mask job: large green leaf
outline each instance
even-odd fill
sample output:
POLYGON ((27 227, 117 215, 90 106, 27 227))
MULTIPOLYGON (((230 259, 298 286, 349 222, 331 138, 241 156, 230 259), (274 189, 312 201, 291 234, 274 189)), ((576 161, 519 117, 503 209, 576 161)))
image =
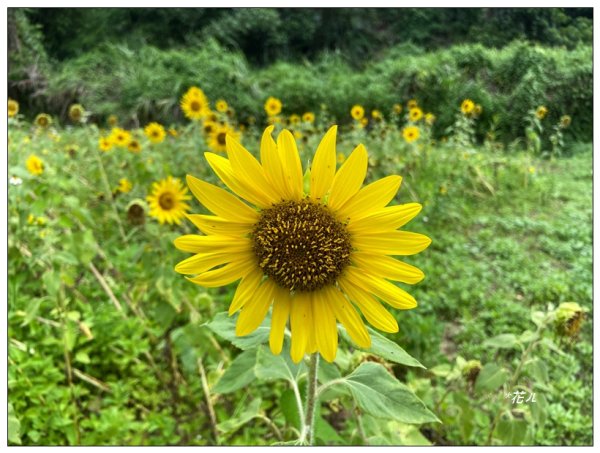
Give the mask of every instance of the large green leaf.
POLYGON ((229 316, 227 312, 221 312, 216 315, 213 320, 206 324, 209 329, 224 339, 230 342, 240 349, 246 350, 254 348, 268 341, 270 328, 270 318, 268 315, 263 322, 255 331, 248 335, 242 337, 235 335, 235 324, 238 316, 229 316))
MULTIPOLYGON (((360 349, 362 350, 378 356, 389 361, 407 366, 425 368, 420 362, 411 356, 397 344, 390 340, 373 329, 369 327, 366 327, 371 337, 371 347, 368 349, 360 349)), ((350 339, 344 327, 340 325, 339 330, 343 338, 350 342, 350 339)))
POLYGON ((507 370, 495 364, 486 364, 481 370, 477 378, 475 386, 475 391, 493 391, 497 389, 505 383, 509 376, 507 370))
POLYGON ((257 349, 252 349, 243 352, 235 358, 215 386, 213 390, 217 393, 229 393, 245 387, 253 381, 256 377, 254 373, 254 366, 256 362, 257 349))
POLYGON ((488 339, 482 344, 485 346, 495 348, 512 348, 518 344, 517 337, 513 334, 501 334, 494 337, 488 339))
POLYGON ((406 423, 416 424, 440 421, 410 389, 395 378, 380 363, 366 362, 362 364, 342 381, 350 390, 359 407, 367 413, 377 417, 391 419, 406 423))
POLYGON ((238 415, 227 420, 221 423, 217 424, 217 429, 224 433, 230 433, 235 431, 248 422, 259 415, 260 411, 261 398, 256 398, 251 402, 243 412, 238 415))
POLYGON ((282 379, 290 381, 295 381, 305 368, 303 362, 296 364, 293 363, 286 348, 278 356, 273 354, 267 346, 259 346, 257 354, 256 363, 254 371, 257 378, 265 380, 282 379))

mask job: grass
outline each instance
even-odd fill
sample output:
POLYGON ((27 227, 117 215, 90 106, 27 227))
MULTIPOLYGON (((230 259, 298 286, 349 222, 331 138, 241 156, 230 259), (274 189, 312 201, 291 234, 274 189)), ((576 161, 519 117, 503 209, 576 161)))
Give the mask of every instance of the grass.
MULTIPOLYGON (((9 130, 9 174, 20 177, 24 183, 9 187, 9 400, 14 416, 11 442, 36 445, 73 444, 96 445, 262 444, 294 439, 293 414, 287 409, 293 396, 280 384, 250 383, 252 387, 225 394, 213 393, 214 386, 238 351, 201 325, 228 306, 234 288, 205 289, 191 284, 172 270, 185 256, 171 245, 174 238, 194 229, 188 222, 179 227, 161 226, 149 217, 141 227, 128 223, 127 208, 132 200, 146 198, 152 182, 170 175, 182 177, 187 173, 214 181, 201 153, 206 149, 202 134, 192 125, 155 147, 145 143, 140 155, 117 149, 103 154, 96 147, 101 132, 95 126, 67 127, 50 134, 25 123, 11 123, 9 130), (25 159, 34 152, 45 162, 45 172, 35 178, 24 169, 25 159), (246 409, 260 397, 260 415, 236 426, 246 409), (131 193, 110 195, 124 176, 134 184, 131 193), (212 396, 207 399, 202 374, 212 396), (217 420, 210 420, 208 400, 217 420)), ((552 386, 545 387, 546 419, 529 443, 577 445, 591 443, 592 273, 591 144, 573 144, 572 157, 542 161, 524 152, 504 153, 487 144, 466 149, 448 143, 427 144, 426 136, 414 146, 403 143, 397 129, 388 125, 370 130, 343 130, 338 139, 338 150, 346 155, 361 141, 370 152, 369 181, 384 174, 400 174, 405 178, 396 202, 420 201, 425 208, 408 228, 434 238, 430 249, 405 261, 423 268, 427 278, 411 290, 419 302, 418 309, 396 313, 401 332, 390 337, 430 369, 455 362, 456 356, 514 367, 520 356, 515 350, 491 351, 483 342, 494 335, 531 330, 530 310, 545 310, 548 305, 572 300, 591 310, 577 341, 561 344, 562 355, 543 350, 538 356, 545 361, 552 386)), ((374 418, 365 416, 359 431, 351 410, 339 402, 323 405, 319 439, 321 443, 359 443, 382 438, 392 443, 486 444, 490 419, 481 415, 470 432, 457 422, 420 428, 379 426, 374 418)), ((430 371, 408 371, 396 365, 394 372, 419 392, 429 408, 435 411, 441 384, 430 371)), ((299 145, 304 164, 315 149, 324 128, 314 132, 305 126, 299 145)), ((256 154, 260 130, 251 127, 244 136, 244 144, 256 154)), ((338 354, 340 368, 361 357, 351 351, 338 354)), ((194 201, 193 212, 203 209, 194 201)))

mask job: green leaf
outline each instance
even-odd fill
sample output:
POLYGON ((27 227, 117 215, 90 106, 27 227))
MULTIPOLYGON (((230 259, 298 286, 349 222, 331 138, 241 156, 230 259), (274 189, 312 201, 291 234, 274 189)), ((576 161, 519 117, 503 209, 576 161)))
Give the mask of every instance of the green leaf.
POLYGON ((517 337, 513 334, 501 334, 484 341, 483 345, 488 347, 497 348, 513 348, 517 343, 517 337))
POLYGON ((274 355, 268 347, 260 346, 258 350, 255 368, 254 371, 258 379, 268 380, 279 379, 283 379, 289 381, 295 381, 304 368, 303 361, 298 364, 294 364, 285 348, 280 355, 274 355))
POLYGON ((350 390, 359 407, 367 413, 377 417, 391 419, 406 423, 416 424, 440 421, 410 389, 392 376, 381 364, 370 362, 364 362, 342 381, 350 390))
POLYGON ((318 371, 318 379, 320 383, 325 383, 329 381, 341 378, 341 374, 337 366, 333 363, 329 363, 322 359, 319 364, 318 371))
POLYGON ((254 366, 256 362, 257 349, 252 349, 243 352, 236 357, 219 380, 213 389, 214 392, 223 394, 232 392, 244 387, 251 383, 255 379, 254 366))
POLYGON ((322 416, 318 415, 315 419, 315 437, 320 440, 326 445, 337 444, 345 444, 344 440, 331 425, 330 423, 325 420, 322 416))
POLYGON ((286 421, 288 425, 295 427, 298 431, 300 428, 300 415, 299 417, 297 402, 295 394, 293 390, 288 388, 282 392, 279 401, 281 410, 284 416, 286 421))
POLYGON ((12 403, 8 403, 8 417, 7 421, 8 429, 8 440, 9 444, 16 444, 21 445, 20 426, 20 422, 15 413, 12 403))
POLYGON ((268 315, 263 322, 255 331, 248 335, 241 337, 235 335, 235 324, 238 316, 230 317, 227 312, 221 312, 216 315, 213 320, 206 324, 209 329, 222 338, 230 342, 240 349, 246 350, 254 348, 268 341, 270 328, 270 318, 268 315))
MULTIPOLYGON (((373 329, 369 327, 366 327, 371 337, 371 348, 367 349, 360 349, 366 352, 376 355, 386 360, 407 366, 425 368, 421 363, 411 356, 397 344, 390 340, 373 329)), ((344 327, 339 324, 339 330, 342 336, 347 341, 351 341, 344 327)))
POLYGON ((30 301, 27 305, 26 314, 23 321, 21 325, 24 326, 30 323, 35 317, 38 313, 39 307, 44 298, 35 298, 30 301))
POLYGON ((547 402, 545 398, 542 394, 536 394, 535 396, 536 402, 531 402, 528 404, 531 412, 532 417, 535 422, 537 426, 537 430, 542 430, 544 426, 546 420, 546 416, 547 402))
POLYGON ((521 444, 526 434, 528 425, 526 420, 511 417, 509 418, 504 418, 500 420, 494 433, 496 438, 502 441, 502 445, 508 445, 513 446, 521 444))
POLYGON ((538 358, 534 360, 528 364, 528 368, 532 377, 536 380, 536 384, 539 383, 544 384, 548 382, 548 368, 544 361, 543 361, 538 358))
POLYGON ((224 422, 217 424, 217 429, 224 433, 229 433, 234 432, 254 418, 258 416, 260 412, 261 398, 255 398, 247 407, 247 409, 240 414, 235 417, 229 419, 224 422))
POLYGON ((505 383, 509 376, 507 370, 495 364, 486 364, 481 370, 477 378, 475 386, 475 391, 493 391, 497 389, 505 383))

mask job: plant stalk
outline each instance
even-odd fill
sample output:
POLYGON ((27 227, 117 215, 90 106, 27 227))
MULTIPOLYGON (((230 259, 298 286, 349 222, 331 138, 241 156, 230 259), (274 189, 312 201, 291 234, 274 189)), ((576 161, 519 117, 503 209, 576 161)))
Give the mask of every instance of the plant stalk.
POLYGON ((309 445, 314 445, 314 432, 315 412, 317 401, 317 377, 319 357, 319 352, 311 354, 310 359, 308 373, 305 418, 304 429, 300 440, 305 443, 307 440, 309 445))

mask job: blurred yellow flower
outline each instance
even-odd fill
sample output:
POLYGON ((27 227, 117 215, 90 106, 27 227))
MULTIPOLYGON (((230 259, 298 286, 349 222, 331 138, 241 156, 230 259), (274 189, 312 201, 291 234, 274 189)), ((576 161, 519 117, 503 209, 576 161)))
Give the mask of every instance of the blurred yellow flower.
POLYGON ((303 136, 302 132, 298 131, 295 131, 293 132, 294 138, 299 139, 301 139, 303 136))
POLYGON ((215 106, 216 110, 219 112, 223 113, 227 112, 228 108, 229 108, 227 103, 225 100, 221 99, 220 99, 216 101, 215 106))
POLYGON ((109 115, 107 119, 107 124, 108 122, 109 126, 114 127, 118 124, 118 118, 116 115, 112 114, 110 115, 109 115))
POLYGON ((131 191, 132 187, 133 187, 131 182, 126 178, 121 178, 119 181, 119 185, 117 190, 122 193, 127 193, 131 191))
POLYGON ((144 132, 151 142, 156 144, 160 143, 165 140, 166 134, 164 127, 160 124, 156 122, 151 122, 145 127, 144 132))
POLYGON ((208 143, 209 147, 213 150, 217 152, 226 152, 226 139, 228 135, 232 136, 238 141, 240 134, 228 124, 223 125, 216 125, 215 129, 210 133, 208 143))
POLYGON ((339 164, 343 164, 345 162, 346 158, 345 154, 341 152, 338 152, 337 155, 337 161, 339 164))
POLYGON ((315 119, 315 117, 314 113, 310 112, 307 112, 303 114, 302 119, 305 122, 309 123, 313 123, 315 119))
POLYGON ((463 114, 468 115, 472 113, 475 107, 475 105, 473 101, 469 99, 464 99, 466 100, 463 100, 460 107, 463 114))
POLYGON ((266 101, 264 105, 265 113, 266 111, 267 115, 271 117, 277 115, 281 112, 282 108, 282 104, 280 100, 274 97, 269 97, 266 101))
POLYGON ((403 136, 405 140, 407 143, 411 143, 418 139, 420 135, 420 132, 418 127, 414 126, 408 126, 403 129, 403 136))
POLYGON ((481 105, 482 104, 476 104, 474 108, 474 115, 477 116, 481 115, 483 109, 481 105))
POLYGON ((209 136, 216 128, 218 125, 216 122, 205 120, 203 124, 203 129, 202 129, 205 135, 205 136, 209 136))
POLYGON ((530 166, 528 167, 528 171, 530 174, 534 174, 536 170, 534 166, 530 166))
POLYGON ((360 123, 362 127, 366 127, 367 126, 369 122, 368 118, 364 117, 360 120, 360 123))
POLYGON ((293 114, 289 116, 289 121, 291 125, 298 125, 301 121, 301 120, 300 116, 296 114, 293 114))
POLYGON ((380 110, 374 109, 371 113, 371 117, 375 120, 382 120, 383 118, 383 116, 380 110))
POLYGON ((190 206, 184 201, 192 199, 187 195, 188 189, 184 187, 179 179, 168 176, 166 179, 153 183, 151 194, 146 197, 150 208, 149 215, 157 219, 160 224, 168 223, 171 224, 180 224, 186 212, 190 210, 190 206))
POLYGON ((170 128, 169 128, 168 132, 171 136, 176 137, 178 136, 178 132, 176 128, 172 127, 170 128))
POLYGON ((436 117, 435 115, 431 113, 427 113, 426 115, 425 113, 425 122, 429 125, 433 125, 436 119, 436 117))
POLYGON ((410 121, 415 122, 420 120, 423 116, 423 111, 418 107, 413 107, 409 109, 409 117, 410 121))
POLYGON ((413 99, 412 99, 407 102, 407 107, 409 110, 414 108, 418 107, 418 103, 417 100, 413 99))
POLYGON ((117 127, 112 129, 109 139, 111 140, 114 145, 118 146, 127 147, 130 142, 132 138, 130 132, 125 130, 117 127))
POLYGON ((8 111, 8 117, 15 117, 17 114, 19 110, 19 103, 13 99, 9 98, 8 101, 8 107, 7 105, 8 111))
POLYGON ((208 101, 203 91, 197 87, 191 87, 183 96, 180 102, 180 105, 186 117, 192 120, 198 120, 206 116, 210 113, 210 109, 208 101))
POLYGON ((560 127, 564 129, 569 127, 571 123, 571 117, 568 115, 563 115, 560 120, 560 127))
POLYGON ((38 175, 42 174, 44 170, 43 162, 42 161, 38 156, 34 155, 30 155, 26 161, 26 169, 32 174, 37 176, 38 175))
POLYGON ((99 142, 99 147, 101 151, 107 152, 111 150, 113 146, 113 143, 110 137, 100 137, 99 142))
POLYGON ((397 114, 400 114, 402 111, 402 105, 398 103, 395 103, 393 106, 393 112, 397 114))
POLYGON ((352 107, 350 112, 352 117, 356 120, 360 120, 363 119, 364 115, 364 108, 360 105, 357 104, 352 107))
POLYGON ((52 120, 51 116, 45 113, 41 113, 36 116, 34 122, 38 127, 45 128, 51 125, 52 124, 52 120))
POLYGON ((68 114, 71 121, 75 123, 77 123, 81 122, 84 116, 85 111, 82 105, 78 104, 74 104, 70 106, 68 114))
POLYGON ((540 106, 536 109, 536 113, 535 114, 537 118, 541 120, 545 118, 548 112, 548 109, 544 106, 540 106))
POLYGON ((131 152, 136 154, 141 152, 142 150, 141 144, 138 139, 132 138, 128 145, 127 144, 127 149, 131 152))

